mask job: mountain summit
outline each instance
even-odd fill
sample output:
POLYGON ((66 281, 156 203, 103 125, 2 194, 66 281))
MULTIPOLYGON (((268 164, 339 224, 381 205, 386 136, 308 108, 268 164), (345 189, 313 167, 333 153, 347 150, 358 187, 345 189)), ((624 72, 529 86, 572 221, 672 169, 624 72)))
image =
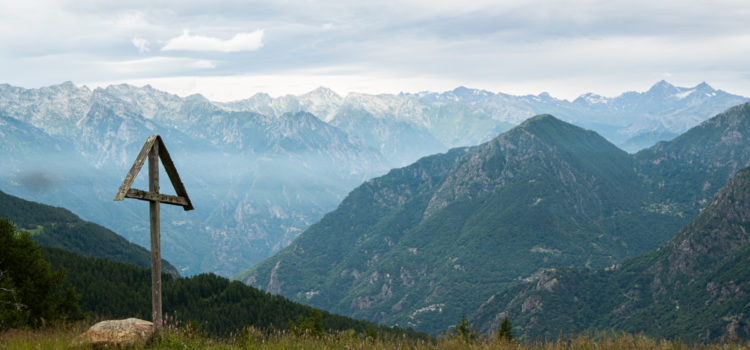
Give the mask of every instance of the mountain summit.
POLYGON ((238 277, 245 282, 317 307, 379 322, 424 330, 446 329, 468 309, 476 309, 493 294, 486 291, 501 289, 557 266, 608 266, 626 257, 640 254, 666 240, 662 226, 673 221, 656 213, 643 212, 642 204, 647 192, 639 190, 639 181, 632 158, 597 134, 566 123, 550 115, 538 115, 485 144, 474 147, 454 149, 444 154, 426 157, 413 164, 369 181, 352 191, 337 208, 303 233, 288 247, 238 277))

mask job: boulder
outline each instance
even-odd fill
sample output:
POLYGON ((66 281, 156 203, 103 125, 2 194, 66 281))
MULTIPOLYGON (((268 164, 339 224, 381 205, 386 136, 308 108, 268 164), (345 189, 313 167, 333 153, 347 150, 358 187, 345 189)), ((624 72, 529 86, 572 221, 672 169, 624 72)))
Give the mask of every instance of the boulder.
POLYGON ((152 337, 154 333, 154 326, 152 322, 147 321, 135 318, 130 318, 122 320, 108 320, 97 323, 90 328, 84 333, 77 337, 76 344, 108 345, 119 346, 123 346, 142 345, 147 343, 152 337))

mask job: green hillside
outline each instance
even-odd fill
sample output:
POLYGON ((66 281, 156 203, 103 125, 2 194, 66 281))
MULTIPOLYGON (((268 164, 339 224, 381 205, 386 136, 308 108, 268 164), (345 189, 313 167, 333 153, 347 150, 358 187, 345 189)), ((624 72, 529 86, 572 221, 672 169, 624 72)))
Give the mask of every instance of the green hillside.
MULTIPOLYGON (((41 255, 54 271, 65 270, 64 286, 72 285, 79 296, 80 310, 96 319, 137 317, 151 320, 151 271, 146 266, 150 266, 150 254, 144 249, 131 243, 103 227, 83 221, 67 210, 31 202, 0 192, 0 216, 17 221, 16 230, 32 231, 32 237, 41 247, 41 255)), ((174 268, 163 262, 170 270, 164 269, 162 277, 164 313, 183 322, 196 321, 201 329, 211 335, 226 336, 247 326, 254 326, 261 329, 286 329, 292 325, 309 324, 316 319, 324 329, 343 330, 352 329, 360 333, 376 333, 390 337, 428 338, 427 334, 420 334, 413 331, 381 326, 368 322, 319 311, 309 307, 212 274, 204 274, 180 279, 174 268)))
POLYGON ((627 260, 614 268, 594 271, 577 269, 548 272, 537 281, 504 291, 495 296, 492 302, 482 307, 474 318, 485 330, 496 329, 499 324, 497 320, 508 315, 513 321, 517 332, 529 338, 539 338, 594 328, 603 329, 613 328, 630 332, 642 332, 653 336, 708 341, 750 337, 750 265, 750 176, 750 168, 744 168, 715 195, 708 206, 691 222, 679 231, 675 237, 659 248, 642 256, 627 260))
MULTIPOLYGON (((197 322, 202 330, 212 335, 226 336, 247 326, 265 329, 273 328, 284 329, 289 327, 289 322, 298 322, 298 318, 315 318, 317 311, 310 307, 295 303, 279 296, 274 296, 241 283, 211 274, 203 274, 185 278, 173 278, 165 273, 163 277, 163 311, 183 323, 193 321, 197 322)), ((98 317, 115 318, 137 317, 150 320, 151 304, 151 270, 132 265, 99 258, 87 257, 55 248, 42 248, 42 255, 49 262, 54 270, 66 269, 66 283, 70 283, 81 296, 79 303, 82 311, 98 317)), ((376 332, 390 337, 406 335, 411 338, 427 338, 426 334, 418 334, 413 331, 387 327, 380 327, 374 324, 324 312, 318 312, 324 329, 342 330, 351 329, 361 333, 376 332)))
MULTIPOLYGON (((63 208, 54 207, 25 200, 0 191, 0 218, 7 218, 14 222, 19 230, 29 230, 32 234, 32 238, 42 246, 62 249, 88 256, 99 257, 131 264, 143 267, 150 267, 151 263, 149 251, 135 244, 129 242, 124 238, 109 230, 96 224, 81 220, 78 216, 63 208)), ((162 271, 178 277, 178 272, 168 261, 162 260, 162 271)))
POLYGON ((603 267, 645 252, 664 242, 686 219, 676 215, 650 210, 647 201, 652 194, 643 186, 633 158, 598 135, 546 115, 539 115, 481 146, 455 149, 447 153, 423 158, 414 164, 369 181, 351 192, 337 208, 307 230, 287 248, 238 276, 243 282, 329 311, 434 333, 454 324, 463 314, 475 310, 497 291, 538 275, 546 269, 562 266, 603 267))

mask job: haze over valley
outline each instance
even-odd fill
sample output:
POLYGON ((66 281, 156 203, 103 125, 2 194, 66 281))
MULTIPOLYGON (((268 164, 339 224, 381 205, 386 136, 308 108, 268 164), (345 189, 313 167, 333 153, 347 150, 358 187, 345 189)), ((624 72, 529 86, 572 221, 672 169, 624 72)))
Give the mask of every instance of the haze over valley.
MULTIPOLYGON (((62 328, 104 318, 152 318, 149 308, 150 206, 117 193, 147 139, 159 134, 195 210, 160 205, 163 304, 165 313, 179 313, 196 338, 162 337, 148 347, 198 342, 194 347, 280 343, 306 348, 350 341, 382 348, 416 348, 515 345, 581 334, 608 334, 589 339, 598 347, 608 347, 611 333, 615 343, 651 341, 662 346, 750 340, 750 247, 750 64, 748 5, 742 1, 463 1, 356 2, 333 0, 316 1, 108 2, 38 0, 0 3, 0 94, 0 348, 16 335, 65 319, 62 328)), ((162 165, 159 194, 130 192, 163 204, 180 202, 162 165)), ((141 170, 130 189, 148 190, 148 171, 141 170)))
MULTIPOLYGON (((2 188, 10 194, 68 208, 88 219, 104 225, 143 246, 148 246, 148 229, 140 203, 109 203, 147 135, 161 133, 196 204, 202 209, 188 215, 174 208, 164 209, 164 256, 187 275, 208 271, 230 277, 288 245, 296 236, 335 207, 348 192, 366 180, 386 173, 389 169, 404 166, 424 156, 484 142, 543 110, 579 125, 598 127, 601 135, 610 135, 612 142, 638 138, 647 145, 680 132, 747 98, 712 89, 705 83, 692 88, 675 87, 663 81, 643 93, 631 92, 610 99, 588 93, 572 102, 547 96, 515 96, 461 87, 448 92, 389 95, 350 94, 344 98, 323 87, 303 95, 274 98, 260 93, 248 99, 225 103, 212 102, 198 95, 183 98, 151 88, 119 85, 91 90, 68 83, 37 89, 25 89, 8 85, 0 86, 0 107, 3 124, 3 146, 7 151, 3 165, 2 188)), ((147 188, 142 175, 134 187, 147 188)))

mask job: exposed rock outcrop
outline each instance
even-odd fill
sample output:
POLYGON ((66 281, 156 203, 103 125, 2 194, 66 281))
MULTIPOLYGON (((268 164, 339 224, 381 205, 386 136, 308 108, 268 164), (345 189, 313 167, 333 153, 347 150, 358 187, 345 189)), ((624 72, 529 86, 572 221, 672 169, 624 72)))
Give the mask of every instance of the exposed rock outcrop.
POLYGON ((76 343, 80 345, 88 344, 97 345, 129 346, 146 344, 150 341, 154 333, 154 326, 152 322, 147 321, 135 318, 129 318, 122 320, 108 320, 100 322, 94 325, 76 339, 76 343))

